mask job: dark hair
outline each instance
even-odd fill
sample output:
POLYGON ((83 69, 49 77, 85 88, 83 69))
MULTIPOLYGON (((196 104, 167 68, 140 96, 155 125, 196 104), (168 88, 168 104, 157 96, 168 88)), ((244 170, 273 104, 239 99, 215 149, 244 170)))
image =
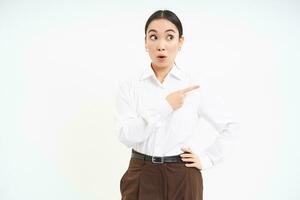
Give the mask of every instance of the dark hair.
POLYGON ((183 30, 181 22, 177 16, 176 14, 169 10, 158 10, 152 14, 148 19, 145 26, 145 34, 146 36, 146 32, 149 25, 153 20, 161 19, 165 19, 169 21, 174 24, 177 28, 179 32, 179 39, 182 36, 183 32, 183 30))

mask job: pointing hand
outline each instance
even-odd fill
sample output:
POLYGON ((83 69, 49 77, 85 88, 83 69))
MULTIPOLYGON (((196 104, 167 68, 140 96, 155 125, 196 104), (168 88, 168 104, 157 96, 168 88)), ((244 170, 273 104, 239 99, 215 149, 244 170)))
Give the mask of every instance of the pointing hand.
POLYGON ((182 89, 178 90, 169 94, 166 98, 166 99, 172 107, 175 110, 179 108, 183 105, 183 100, 186 94, 187 93, 196 89, 200 87, 199 85, 195 85, 182 89))

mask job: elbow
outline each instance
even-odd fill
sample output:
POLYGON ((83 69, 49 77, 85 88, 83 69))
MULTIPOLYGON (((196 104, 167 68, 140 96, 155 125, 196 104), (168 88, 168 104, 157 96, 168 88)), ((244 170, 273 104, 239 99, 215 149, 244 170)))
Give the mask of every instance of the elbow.
POLYGON ((229 138, 227 139, 232 139, 234 140, 239 138, 240 132, 240 124, 237 122, 230 122, 226 123, 224 127, 220 130, 221 135, 224 137, 229 138))
POLYGON ((120 142, 126 146, 128 148, 129 148, 133 147, 134 143, 132 140, 131 142, 127 136, 126 132, 125 132, 121 129, 119 129, 117 133, 117 137, 119 141, 120 142))
POLYGON ((140 131, 132 130, 128 129, 130 128, 126 126, 120 126, 117 131, 117 136, 119 141, 125 145, 126 147, 130 148, 139 143, 143 141, 143 138, 139 137, 137 137, 136 133, 140 133, 140 131))

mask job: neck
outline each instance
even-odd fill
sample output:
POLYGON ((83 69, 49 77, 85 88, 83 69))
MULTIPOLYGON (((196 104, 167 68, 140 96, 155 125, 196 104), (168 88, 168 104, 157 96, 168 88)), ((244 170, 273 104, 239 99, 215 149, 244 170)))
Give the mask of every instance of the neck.
POLYGON ((155 74, 157 79, 162 83, 169 72, 171 70, 172 66, 171 64, 171 66, 163 67, 158 67, 154 65, 151 62, 151 66, 154 71, 155 74))

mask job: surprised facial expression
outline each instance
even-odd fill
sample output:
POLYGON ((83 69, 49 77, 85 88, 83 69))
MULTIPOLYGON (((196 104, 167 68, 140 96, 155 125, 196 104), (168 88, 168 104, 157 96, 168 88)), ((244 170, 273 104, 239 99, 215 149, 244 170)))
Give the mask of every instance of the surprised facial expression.
POLYGON ((183 43, 183 37, 179 38, 179 33, 177 27, 173 23, 168 20, 164 19, 158 19, 152 21, 148 26, 145 38, 145 46, 148 50, 149 55, 152 61, 152 64, 158 67, 167 67, 171 66, 174 62, 179 49, 183 43))

